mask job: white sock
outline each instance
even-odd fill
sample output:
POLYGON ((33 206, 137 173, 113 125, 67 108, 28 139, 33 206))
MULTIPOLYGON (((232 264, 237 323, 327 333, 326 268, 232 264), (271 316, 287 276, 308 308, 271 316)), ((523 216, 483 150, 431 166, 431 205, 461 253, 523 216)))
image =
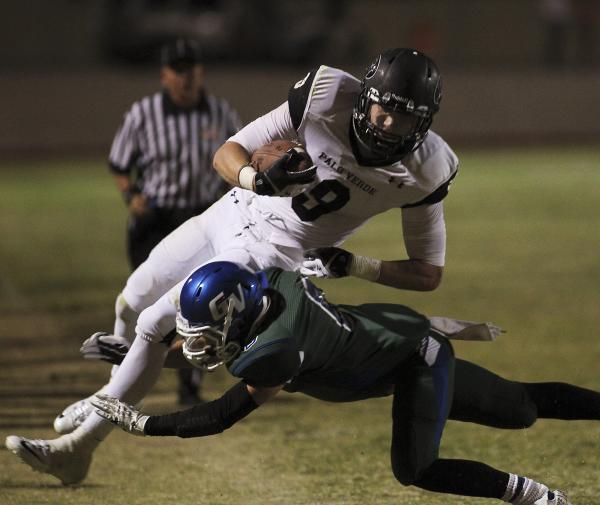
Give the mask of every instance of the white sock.
MULTIPOLYGON (((104 389, 104 393, 117 398, 128 404, 137 404, 143 399, 153 386, 160 375, 168 349, 167 345, 156 343, 151 343, 138 337, 134 341, 123 362, 110 382, 104 389)), ((70 440, 66 441, 74 448, 81 446, 95 448, 115 427, 94 412, 76 429, 72 432, 70 440)))
POLYGON ((509 474, 509 481, 504 495, 502 498, 503 501, 509 502, 515 505, 533 505, 535 501, 545 495, 548 491, 548 487, 531 479, 513 474, 509 474))
POLYGON ((124 360, 105 390, 105 394, 115 397, 126 403, 134 405, 143 399, 159 378, 169 348, 164 344, 150 342, 138 336, 134 341, 124 360))
POLYGON ((104 422, 96 413, 91 413, 83 424, 70 433, 61 436, 50 441, 52 446, 60 451, 72 453, 75 452, 92 452, 99 444, 110 432, 114 426, 108 422, 104 422), (82 427, 92 418, 97 418, 101 420, 101 427, 95 431, 88 431, 82 427))

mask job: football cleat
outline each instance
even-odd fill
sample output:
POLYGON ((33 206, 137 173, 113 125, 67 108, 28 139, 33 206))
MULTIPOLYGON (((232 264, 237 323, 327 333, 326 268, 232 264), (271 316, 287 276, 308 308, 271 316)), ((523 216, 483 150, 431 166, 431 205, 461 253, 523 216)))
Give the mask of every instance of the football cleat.
POLYGON ((53 440, 33 440, 13 435, 7 437, 5 442, 6 448, 16 455, 25 463, 36 471, 49 474, 59 479, 63 485, 75 485, 84 480, 88 472, 92 457, 92 451, 74 451, 69 443, 57 442, 61 439, 53 440))
POLYGON ((103 391, 103 387, 93 395, 78 401, 66 407, 60 415, 55 418, 53 425, 55 431, 60 434, 67 434, 72 432, 84 422, 93 410, 90 400, 94 395, 103 391))
POLYGON ((558 490, 551 491, 549 490, 540 498, 534 502, 534 505, 572 505, 565 494, 562 491, 558 490))

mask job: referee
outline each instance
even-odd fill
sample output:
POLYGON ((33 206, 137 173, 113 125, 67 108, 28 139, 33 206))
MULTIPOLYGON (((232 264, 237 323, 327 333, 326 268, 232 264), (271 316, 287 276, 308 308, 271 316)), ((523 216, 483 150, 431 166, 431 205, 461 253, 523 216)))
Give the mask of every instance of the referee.
MULTIPOLYGON (((238 114, 226 101, 207 92, 204 87, 204 72, 198 48, 194 41, 179 39, 162 47, 160 54, 161 65, 160 76, 162 90, 136 101, 126 113, 113 141, 109 157, 109 166, 129 211, 127 234, 127 251, 131 268, 135 269, 144 261, 157 243, 186 220, 204 211, 223 194, 227 188, 223 180, 212 167, 212 159, 217 148, 240 129, 241 125, 238 114)), ((186 404, 197 403, 201 378, 190 370, 180 371, 179 403, 186 404)))

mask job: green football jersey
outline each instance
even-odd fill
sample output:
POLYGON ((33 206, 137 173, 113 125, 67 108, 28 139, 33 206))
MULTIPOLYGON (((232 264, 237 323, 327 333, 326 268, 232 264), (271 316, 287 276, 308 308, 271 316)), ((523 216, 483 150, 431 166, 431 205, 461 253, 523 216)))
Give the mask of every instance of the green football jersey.
POLYGON ((305 277, 276 268, 266 269, 270 286, 281 294, 285 302, 274 319, 246 345, 242 353, 227 366, 232 374, 255 386, 273 386, 285 384, 284 390, 291 392, 297 391, 326 401, 351 401, 390 394, 393 387, 393 373, 409 358, 414 355, 421 341, 429 331, 429 319, 405 306, 389 304, 366 304, 358 306, 337 305, 329 304, 319 289, 305 277))

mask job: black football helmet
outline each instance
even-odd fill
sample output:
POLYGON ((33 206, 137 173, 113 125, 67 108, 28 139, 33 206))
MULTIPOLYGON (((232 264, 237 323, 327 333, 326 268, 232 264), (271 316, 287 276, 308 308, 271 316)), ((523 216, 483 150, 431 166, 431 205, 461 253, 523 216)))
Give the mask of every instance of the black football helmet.
POLYGON ((424 140, 432 122, 434 114, 438 111, 442 93, 442 85, 440 73, 435 63, 426 55, 416 50, 407 48, 389 49, 379 55, 370 65, 361 83, 361 91, 355 104, 352 117, 353 145, 356 157, 361 164, 374 166, 394 163, 419 147, 424 140), (396 126, 390 130, 372 121, 372 110, 374 106, 395 118, 396 126))

